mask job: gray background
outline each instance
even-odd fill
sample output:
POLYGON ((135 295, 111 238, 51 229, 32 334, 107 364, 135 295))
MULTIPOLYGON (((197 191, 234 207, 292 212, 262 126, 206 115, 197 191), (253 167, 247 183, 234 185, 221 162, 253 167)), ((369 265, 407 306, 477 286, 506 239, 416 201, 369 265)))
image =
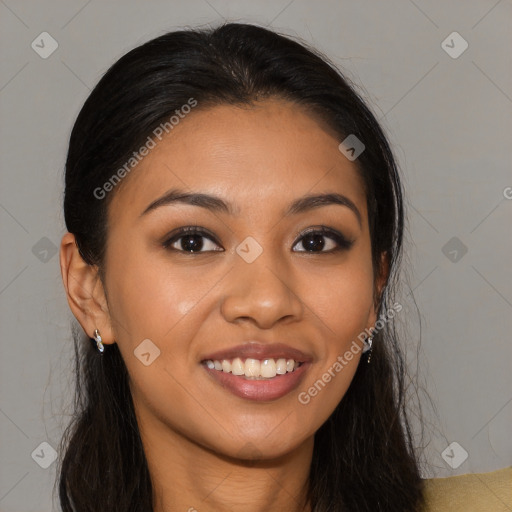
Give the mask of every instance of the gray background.
MULTIPOLYGON (((512 442, 509 433, 512 415, 511 354, 512 278, 510 273, 512 192, 511 156, 512 90, 510 53, 512 34, 512 2, 488 0, 464 2, 394 0, 386 2, 323 0, 236 1, 220 0, 109 2, 74 0, 28 1, 0 0, 1 34, 1 151, 0 221, 1 225, 0 326, 1 331, 0 454, 0 511, 5 512, 57 510, 51 496, 56 463, 43 470, 38 463, 50 462, 51 450, 42 441, 56 448, 68 417, 72 392, 70 314, 64 295, 56 250, 65 231, 61 210, 63 169, 69 133, 78 111, 95 83, 113 62, 132 47, 177 27, 216 24, 223 20, 255 22, 303 38, 328 55, 356 83, 387 131, 404 175, 409 217, 407 252, 400 324, 407 327, 408 362, 413 375, 420 368, 419 379, 437 406, 437 417, 422 392, 427 431, 425 476, 445 476, 498 469, 512 464, 512 442), (58 42, 58 49, 45 60, 30 45, 45 30, 58 42), (450 57, 440 44, 456 30, 470 46, 457 58, 450 57), (455 440, 468 454, 468 459, 457 445, 444 459, 441 452, 455 440), (419 359, 415 349, 421 337, 419 359)), ((459 51, 461 43, 449 38, 446 44, 459 51)))

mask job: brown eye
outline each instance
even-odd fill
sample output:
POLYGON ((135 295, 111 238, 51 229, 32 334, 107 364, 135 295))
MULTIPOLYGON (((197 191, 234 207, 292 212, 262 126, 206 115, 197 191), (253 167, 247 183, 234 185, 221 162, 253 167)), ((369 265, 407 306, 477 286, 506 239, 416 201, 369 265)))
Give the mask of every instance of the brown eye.
POLYGON ((223 249, 215 249, 218 245, 209 234, 202 230, 192 227, 187 227, 181 229, 170 238, 163 243, 164 248, 181 252, 194 253, 219 251, 223 251, 223 249))
POLYGON ((342 250, 347 250, 353 245, 353 241, 349 241, 340 233, 331 229, 323 227, 319 229, 315 229, 303 234, 294 247, 299 245, 303 248, 298 250, 298 252, 323 253, 330 253, 342 250))

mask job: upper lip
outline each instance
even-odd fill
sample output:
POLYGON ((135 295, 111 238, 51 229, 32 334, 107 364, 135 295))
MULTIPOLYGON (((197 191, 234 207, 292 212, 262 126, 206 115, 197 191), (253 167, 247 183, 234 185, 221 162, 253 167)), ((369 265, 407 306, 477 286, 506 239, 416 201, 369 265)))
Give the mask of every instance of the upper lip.
POLYGON ((289 359, 293 359, 299 362, 309 362, 312 358, 301 351, 297 349, 282 343, 264 344, 254 341, 245 343, 212 353, 208 354, 200 359, 201 361, 214 360, 220 361, 225 359, 230 360, 238 357, 242 359, 250 358, 262 360, 272 358, 276 359, 280 358, 289 359))

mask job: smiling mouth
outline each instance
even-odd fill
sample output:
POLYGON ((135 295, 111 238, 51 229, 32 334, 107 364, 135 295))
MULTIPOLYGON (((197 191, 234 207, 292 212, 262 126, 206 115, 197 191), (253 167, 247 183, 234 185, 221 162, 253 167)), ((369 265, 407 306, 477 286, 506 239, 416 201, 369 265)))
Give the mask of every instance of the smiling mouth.
POLYGON ((261 359, 247 358, 243 359, 238 357, 233 359, 213 360, 205 360, 201 363, 210 369, 225 373, 230 373, 233 375, 242 377, 248 380, 268 380, 285 375, 288 373, 292 373, 304 363, 293 359, 277 358, 269 358, 261 359))

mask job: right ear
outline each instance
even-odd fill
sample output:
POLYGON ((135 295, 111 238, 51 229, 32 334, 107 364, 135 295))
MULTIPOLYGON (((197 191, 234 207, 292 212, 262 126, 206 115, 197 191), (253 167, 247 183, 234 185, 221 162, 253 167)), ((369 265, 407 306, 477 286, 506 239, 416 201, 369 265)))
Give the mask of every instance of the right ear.
POLYGON ((67 232, 62 239, 60 249, 60 265, 63 282, 70 308, 85 332, 92 339, 96 328, 100 332, 103 344, 114 343, 113 332, 105 292, 96 265, 90 265, 84 261, 79 252, 74 234, 67 232))

